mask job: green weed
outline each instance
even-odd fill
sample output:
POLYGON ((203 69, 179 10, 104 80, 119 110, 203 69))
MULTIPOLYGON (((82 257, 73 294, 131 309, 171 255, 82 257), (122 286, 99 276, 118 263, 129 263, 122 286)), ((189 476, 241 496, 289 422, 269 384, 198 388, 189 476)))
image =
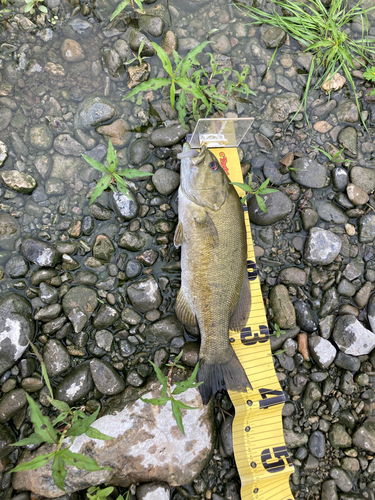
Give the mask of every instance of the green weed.
POLYGON ((44 13, 48 13, 48 10, 46 6, 42 5, 39 5, 45 0, 25 0, 26 4, 25 11, 25 13, 31 12, 30 13, 32 16, 34 14, 36 9, 37 9, 44 13))
POLYGON ((269 335, 274 335, 278 338, 282 335, 286 333, 286 331, 281 329, 277 323, 275 323, 274 326, 274 332, 271 334, 269 335))
POLYGON ((71 407, 65 402, 54 399, 52 388, 43 359, 34 345, 29 341, 33 351, 41 364, 42 374, 50 394, 47 399, 60 413, 51 424, 50 418, 42 414, 36 402, 27 393, 26 396, 29 404, 31 420, 34 426, 34 432, 28 437, 12 444, 14 446, 38 445, 44 443, 56 445, 55 450, 47 454, 42 454, 27 462, 20 464, 14 468, 12 472, 26 471, 42 467, 52 460, 52 477, 54 482, 61 490, 65 491, 65 479, 67 474, 66 465, 89 471, 112 470, 107 467, 100 467, 95 460, 82 454, 70 452, 70 445, 63 448, 63 439, 71 437, 71 445, 75 438, 85 433, 91 438, 105 440, 112 440, 113 438, 90 426, 97 418, 100 408, 87 417, 82 408, 71 407))
MULTIPOLYGON (((306 110, 307 97, 312 83, 313 75, 319 76, 314 88, 319 88, 325 81, 330 80, 338 71, 342 70, 352 89, 363 125, 367 128, 362 116, 354 82, 350 71, 355 68, 354 61, 363 64, 362 58, 367 62, 375 54, 374 41, 368 37, 369 22, 367 15, 375 6, 365 9, 361 7, 361 0, 353 7, 348 7, 348 0, 332 0, 329 7, 325 6, 321 0, 307 0, 303 2, 299 0, 272 0, 276 7, 271 14, 258 8, 239 4, 237 7, 245 10, 255 24, 267 24, 281 28, 304 47, 304 52, 310 52, 313 56, 301 105, 296 115, 302 107, 306 110), (358 40, 351 39, 345 31, 355 19, 360 19, 362 24, 362 37, 358 40), (283 14, 279 14, 276 10, 277 6, 282 9, 283 14)), ((307 113, 305 118, 308 124, 307 113)))
MULTIPOLYGON (((375 82, 375 66, 370 67, 372 68, 367 68, 363 75, 366 80, 373 82, 375 82)), ((375 95, 375 89, 374 89, 368 94, 371 95, 375 95)))
MULTIPOLYGON (((333 155, 330 154, 324 150, 320 148, 314 146, 310 146, 314 149, 315 149, 324 155, 328 158, 330 162, 335 163, 343 163, 341 162, 349 163, 353 163, 354 161, 355 160, 342 159, 341 154, 344 150, 344 148, 343 148, 333 155)), ((290 167, 289 170, 291 170, 290 167)))
POLYGON ((170 368, 168 376, 164 376, 161 370, 151 360, 150 362, 154 368, 158 379, 162 386, 161 394, 160 398, 154 398, 148 399, 140 397, 143 402, 155 405, 163 405, 169 401, 171 402, 173 415, 182 433, 185 434, 182 419, 181 409, 197 409, 197 407, 188 406, 173 397, 174 396, 181 394, 191 388, 197 387, 204 382, 194 383, 198 371, 199 363, 195 366, 194 370, 188 380, 180 382, 172 382, 172 373, 174 366, 183 369, 185 368, 177 363, 182 357, 182 350, 179 355, 175 358, 173 362, 167 364, 170 368), (173 384, 176 386, 172 391, 173 384))
MULTIPOLYGON (((109 497, 112 493, 114 489, 114 487, 110 486, 103 489, 100 488, 100 486, 91 486, 87 491, 87 496, 89 500, 103 500, 109 497)), ((125 498, 123 495, 119 495, 116 500, 129 500, 130 496, 130 491, 129 491, 125 494, 125 498)))
POLYGON ((135 7, 135 3, 143 14, 144 12, 145 14, 142 3, 143 3, 143 0, 125 0, 121 2, 113 13, 110 19, 111 22, 120 12, 121 12, 130 4, 133 9, 134 13, 136 11, 135 7))
POLYGON ((267 187, 270 181, 268 177, 258 188, 254 189, 251 184, 252 184, 252 177, 249 173, 249 180, 248 184, 242 183, 232 182, 230 183, 238 187, 239 187, 248 193, 241 199, 241 203, 245 202, 249 195, 255 195, 258 204, 261 210, 265 213, 267 213, 267 209, 264 201, 262 195, 270 194, 278 191, 277 189, 269 188, 267 187))
POLYGON ((172 64, 168 56, 162 48, 154 42, 152 44, 168 76, 167 78, 154 78, 135 87, 124 99, 130 98, 141 92, 151 90, 156 90, 165 87, 170 87, 170 99, 172 108, 177 110, 180 123, 185 127, 185 117, 187 113, 186 107, 188 94, 192 95, 192 108, 195 119, 199 118, 202 111, 206 116, 215 109, 223 110, 227 108, 229 96, 234 92, 244 94, 247 98, 249 94, 254 94, 244 82, 249 69, 249 66, 241 73, 229 68, 218 69, 218 65, 211 54, 211 73, 209 74, 199 63, 196 58, 211 41, 205 41, 200 44, 189 52, 183 60, 175 50, 173 56, 175 68, 173 69, 172 64), (215 86, 211 83, 213 76, 222 75, 225 81, 225 87, 223 93, 218 92, 215 86), (237 83, 230 83, 226 77, 225 73, 231 71, 237 76, 237 83), (195 66, 199 66, 190 78, 186 75, 195 66), (198 107, 199 101, 202 102, 198 107))
POLYGON ((136 169, 126 169, 119 171, 116 170, 118 164, 117 155, 111 141, 109 139, 107 154, 107 159, 108 167, 98 161, 91 158, 83 154, 82 157, 94 168, 104 174, 100 180, 98 181, 90 199, 90 205, 101 195, 103 191, 109 187, 112 191, 116 192, 114 185, 115 183, 117 187, 125 196, 130 197, 128 188, 123 178, 132 179, 142 177, 152 176, 152 173, 143 172, 136 169))

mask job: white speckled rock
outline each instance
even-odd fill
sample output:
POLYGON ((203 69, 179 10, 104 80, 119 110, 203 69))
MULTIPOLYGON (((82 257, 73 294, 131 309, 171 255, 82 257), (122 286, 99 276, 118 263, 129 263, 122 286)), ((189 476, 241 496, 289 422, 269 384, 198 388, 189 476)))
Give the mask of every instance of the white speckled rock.
POLYGON ((22 296, 16 293, 7 293, 0 300, 0 376, 18 360, 29 346, 28 339, 33 337, 35 329, 35 323, 32 317, 32 308, 28 300, 22 296))
POLYGON ((327 340, 319 336, 309 337, 309 346, 310 352, 314 360, 318 365, 319 367, 324 369, 329 367, 335 358, 337 351, 335 347, 327 340))
POLYGON ((333 338, 340 350, 346 354, 357 356, 369 354, 375 346, 375 334, 363 327, 363 326, 353 315, 344 315, 346 316, 339 317, 335 324, 333 334, 333 338))
POLYGON ((342 244, 341 239, 335 234, 330 231, 318 227, 314 227, 310 231, 305 243, 304 253, 304 257, 309 263, 314 264, 328 265, 333 262, 340 252, 342 244))
MULTIPOLYGON (((90 472, 68 467, 68 473, 65 481, 66 493, 70 493, 103 483, 127 487, 133 483, 162 481, 172 486, 190 483, 201 471, 207 463, 214 445, 214 438, 212 412, 212 405, 203 406, 199 392, 195 387, 177 397, 189 406, 199 407, 195 410, 182 410, 182 419, 186 435, 181 433, 172 414, 170 402, 163 406, 155 406, 142 402, 138 397, 139 393, 129 394, 129 388, 120 395, 114 397, 105 408, 104 415, 92 425, 102 432, 113 437, 113 440, 105 441, 93 439, 84 434, 77 437, 70 448, 72 452, 88 454, 102 466, 110 467, 113 469, 90 472)), ((51 477, 51 462, 40 469, 15 473, 13 481, 14 488, 23 491, 28 490, 48 498, 55 498, 61 496, 61 490, 53 484, 51 477)), ((158 381, 151 381, 141 393, 145 398, 160 397, 160 385, 158 381)), ((51 445, 44 445, 34 452, 26 452, 21 461, 29 460, 52 449, 51 445)))
POLYGON ((138 500, 170 500, 170 489, 168 485, 160 483, 146 483, 148 484, 143 484, 137 487, 136 496, 138 500))

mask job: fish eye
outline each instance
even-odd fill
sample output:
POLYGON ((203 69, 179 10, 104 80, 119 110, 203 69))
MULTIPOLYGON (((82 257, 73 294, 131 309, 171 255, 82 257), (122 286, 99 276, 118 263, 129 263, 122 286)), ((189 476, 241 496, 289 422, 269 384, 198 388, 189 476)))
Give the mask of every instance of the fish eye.
POLYGON ((214 161, 209 164, 210 169, 215 171, 216 170, 217 170, 219 166, 217 162, 214 161))

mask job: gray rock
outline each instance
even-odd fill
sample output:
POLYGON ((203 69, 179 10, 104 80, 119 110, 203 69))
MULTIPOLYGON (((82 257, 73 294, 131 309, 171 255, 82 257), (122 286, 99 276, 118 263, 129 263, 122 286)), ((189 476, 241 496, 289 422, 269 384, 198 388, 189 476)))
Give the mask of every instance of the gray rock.
POLYGON ((112 242, 109 237, 104 234, 100 234, 96 236, 92 249, 93 256, 98 259, 104 262, 110 262, 111 259, 116 250, 112 242))
POLYGON ((358 371, 360 368, 360 360, 356 357, 345 354, 343 352, 339 351, 335 360, 335 365, 340 368, 354 372, 358 371))
POLYGON ((74 327, 74 331, 78 334, 82 330, 92 315, 98 303, 97 295, 95 291, 89 288, 82 286, 77 286, 70 289, 63 297, 62 305, 65 313, 69 318, 74 327))
POLYGON ((143 249, 146 244, 146 240, 144 236, 138 232, 125 231, 122 235, 118 243, 119 247, 124 248, 131 251, 138 251, 143 249))
POLYGON ((287 285, 305 286, 307 281, 307 276, 303 269, 296 267, 287 267, 280 271, 278 278, 282 284, 287 285))
POLYGON ((17 170, 8 170, 6 171, 0 172, 0 176, 5 186, 17 192, 22 193, 28 194, 33 192, 36 188, 37 184, 36 180, 30 175, 24 172, 20 172, 17 170))
POLYGON ((363 273, 364 269, 364 265, 363 261, 359 260, 351 260, 347 265, 343 272, 343 274, 347 279, 351 281, 357 278, 363 273))
POLYGON ((130 145, 129 152, 129 161, 131 164, 136 166, 141 165, 146 162, 152 152, 149 148, 149 143, 147 139, 143 138, 135 141, 130 145))
POLYGON ((42 151, 50 149, 52 147, 53 137, 52 133, 46 124, 41 124, 35 126, 30 129, 30 142, 31 146, 38 150, 42 151))
POLYGON ((216 52, 220 54, 228 54, 231 52, 232 48, 230 41, 226 35, 222 34, 215 34, 211 39, 213 43, 212 45, 212 49, 216 52))
POLYGON ((116 322, 120 315, 117 310, 105 304, 102 304, 99 309, 92 323, 95 328, 100 329, 107 328, 111 326, 116 322))
POLYGON ((122 311, 121 315, 121 319, 126 323, 134 326, 140 323, 143 317, 139 314, 133 309, 129 307, 127 307, 122 311))
POLYGON ((307 444, 308 440, 308 436, 306 433, 293 431, 292 429, 284 429, 284 436, 287 447, 292 449, 297 448, 306 444, 307 444))
POLYGON ((221 428, 220 436, 222 445, 226 456, 232 456, 234 452, 233 447, 233 440, 232 431, 233 417, 231 416, 227 416, 221 428))
POLYGON ((91 376, 89 363, 84 363, 71 370, 57 386, 55 392, 55 398, 71 405, 73 403, 81 399, 89 393, 94 388, 94 384, 91 376))
POLYGON ((333 448, 348 448, 352 445, 352 440, 350 436, 345 429, 345 427, 339 423, 335 423, 330 427, 329 434, 329 439, 330 443, 333 448))
POLYGON ((294 308, 289 296, 287 288, 283 285, 277 285, 271 289, 269 298, 271 307, 273 312, 273 318, 274 322, 278 324, 281 329, 290 329, 296 327, 296 317, 294 308))
POLYGON ((137 216, 139 211, 139 205, 137 200, 133 193, 129 189, 129 195, 127 196, 120 192, 112 192, 113 207, 117 214, 122 217, 127 221, 131 220, 137 216))
POLYGON ((324 292, 321 303, 321 307, 319 311, 319 315, 320 317, 324 317, 328 315, 334 311, 339 305, 339 296, 335 287, 333 287, 324 292))
POLYGON ((343 128, 340 132, 338 136, 338 141, 341 148, 344 148, 344 153, 351 158, 356 158, 358 154, 358 135, 357 130, 353 127, 348 126, 348 127, 343 128))
POLYGON ((375 293, 371 295, 371 296, 368 303, 368 307, 367 311, 368 319, 370 326, 371 330, 375 333, 375 293))
POLYGON ((349 219, 342 208, 341 208, 334 203, 329 201, 323 201, 316 204, 317 210, 319 216, 323 221, 332 223, 337 224, 343 224, 347 223, 349 219))
POLYGON ((183 336, 184 334, 184 330, 182 325, 175 315, 171 315, 157 321, 153 323, 147 327, 144 333, 147 340, 154 342, 162 343, 166 343, 170 342, 173 338, 183 336))
POLYGON ((7 263, 5 269, 7 274, 12 278, 20 278, 25 277, 29 269, 28 264, 21 255, 14 255, 7 263))
POLYGON ((309 337, 309 349, 312 356, 314 360, 318 365, 321 369, 327 369, 331 365, 335 358, 337 352, 334 346, 327 340, 319 336, 309 337))
POLYGON ((13 434, 9 427, 4 425, 0 424, 0 457, 1 459, 9 455, 14 449, 10 444, 14 443, 15 439, 13 434))
POLYGON ((133 29, 130 33, 129 40, 129 44, 131 49, 137 54, 140 46, 143 41, 145 42, 141 53, 141 57, 152 57, 156 52, 150 40, 143 34, 139 30, 133 29))
POLYGON ((160 194, 165 195, 169 195, 173 193, 179 186, 180 182, 180 175, 176 172, 172 170, 165 168, 159 168, 152 177, 152 181, 156 189, 160 194))
POLYGON ((358 230, 359 234, 358 238, 360 243, 369 243, 375 240, 375 213, 369 212, 368 214, 364 215, 358 219, 358 230))
POLYGON ((371 417, 366 420, 355 432, 353 436, 353 444, 358 447, 367 451, 375 452, 375 418, 371 417))
POLYGON ((27 403, 26 392, 24 389, 14 389, 3 396, 0 401, 0 423, 6 423, 18 414, 27 403))
POLYGON ((47 372, 50 377, 52 377, 63 374, 65 372, 69 369, 71 364, 70 355, 66 348, 59 340, 53 339, 49 339, 45 345, 43 351, 43 359, 46 366, 47 372))
POLYGON ((336 110, 336 115, 339 121, 344 122, 351 123, 355 123, 359 121, 359 114, 357 104, 351 100, 346 101, 342 101, 337 111, 336 110))
POLYGON ((85 147, 83 146, 70 135, 68 134, 59 134, 55 139, 53 144, 56 151, 66 156, 68 155, 80 157, 85 151, 85 147))
POLYGON ((78 106, 74 122, 76 128, 82 128, 86 130, 96 127, 101 124, 107 122, 116 116, 117 112, 114 106, 108 101, 99 97, 90 98, 90 97, 82 101, 78 106))
POLYGON ((353 184, 360 188, 368 194, 375 190, 375 170, 362 167, 358 166, 353 166, 350 172, 350 179, 353 184))
POLYGON ((341 490, 345 492, 349 492, 352 489, 353 485, 351 480, 348 474, 339 467, 334 466, 330 470, 330 474, 331 478, 335 481, 336 486, 341 490))
POLYGON ((139 29, 143 30, 153 37, 156 38, 162 36, 164 29, 165 24, 163 20, 159 17, 149 15, 145 14, 140 17, 139 22, 139 29))
POLYGON ((300 106, 300 102, 298 94, 288 92, 272 97, 267 106, 265 113, 265 119, 270 121, 277 122, 282 122, 287 119, 291 113, 296 113, 300 106))
POLYGON ((342 243, 341 239, 336 235, 328 230, 316 227, 310 230, 305 243, 304 252, 304 257, 309 263, 325 265, 332 263, 338 255, 341 249, 342 243))
POLYGON ((292 180, 303 186, 311 188, 322 188, 326 185, 327 169, 325 166, 318 163, 314 160, 310 158, 306 157, 301 157, 293 161, 292 166, 293 170, 290 171, 290 175, 292 180))
POLYGON ((125 389, 125 382, 124 380, 109 363, 105 362, 98 359, 92 359, 90 362, 90 367, 91 373, 94 383, 96 387, 102 394, 109 395, 113 395, 117 394, 121 392, 125 389))
POLYGON ((151 143, 156 147, 171 146, 179 142, 188 134, 188 130, 183 127, 184 126, 180 125, 173 125, 166 127, 155 129, 152 133, 150 139, 151 143))
POLYGON ((363 327, 363 326, 353 315, 345 315, 338 318, 335 325, 333 333, 333 337, 340 350, 346 354, 358 356, 370 353, 375 346, 375 334, 363 327))
POLYGON ((320 387, 316 382, 310 381, 307 385, 305 390, 303 394, 302 401, 304 409, 308 412, 311 410, 314 403, 321 400, 322 394, 320 387))
MULTIPOLYGON (((139 399, 140 395, 146 398, 160 398, 160 383, 154 381, 141 391, 133 389, 130 400, 120 396, 114 398, 104 411, 104 415, 93 423, 94 427, 104 434, 112 436, 113 440, 107 441, 95 440, 84 434, 75 438, 74 442, 70 449, 73 453, 86 453, 90 449, 89 455, 101 466, 111 467, 110 469, 83 473, 72 467, 65 480, 66 494, 104 483, 115 484, 127 488, 132 484, 161 481, 172 486, 191 483, 202 470, 211 455, 214 444, 214 438, 212 414, 212 405, 203 405, 197 388, 190 389, 177 397, 185 404, 199 408, 193 411, 182 410, 182 420, 185 431, 184 436, 179 430, 168 405, 154 406, 143 402, 139 399), (155 457, 168 456, 169 467, 165 467, 165 461, 155 457), (182 449, 188 449, 190 453, 181 453, 182 449), (140 447, 139 436, 142 436, 142 444, 140 447)), ((61 492, 51 479, 51 463, 40 469, 18 473, 13 479, 15 489, 31 490, 39 495, 51 497, 61 496, 61 492)), ((40 454, 47 452, 44 445, 31 453, 26 453, 22 460, 29 460, 40 454)))
POLYGON ((340 192, 344 191, 347 186, 349 182, 349 177, 348 172, 345 168, 338 166, 332 170, 331 176, 332 174, 332 179, 334 190, 340 192))
POLYGON ((309 333, 315 331, 318 327, 318 323, 315 316, 308 305, 304 301, 300 300, 297 300, 293 303, 296 315, 296 321, 298 325, 304 331, 309 333))
POLYGON ((142 266, 140 262, 138 260, 134 259, 130 259, 126 264, 125 272, 126 276, 128 279, 132 279, 138 276, 142 271, 142 266))
POLYGON ((325 456, 326 448, 325 437, 323 433, 323 432, 319 431, 314 431, 311 435, 309 439, 308 446, 309 444, 309 449, 313 456, 319 459, 324 457, 325 456))
POLYGON ((305 231, 308 231, 314 227, 315 227, 319 219, 319 215, 318 214, 315 210, 308 208, 304 208, 301 212, 301 214, 302 224, 305 231))
POLYGON ((56 288, 49 285, 43 282, 40 284, 39 295, 41 300, 46 304, 53 304, 57 302, 59 298, 59 294, 56 288))
POLYGON ((125 77, 126 69, 120 56, 117 51, 108 47, 102 48, 103 63, 105 70, 114 81, 120 81, 125 77))
POLYGON ((98 330, 95 334, 95 341, 98 347, 105 350, 105 351, 110 352, 112 348, 114 337, 112 333, 108 330, 102 329, 104 330, 98 330))
POLYGON ((42 308, 38 310, 38 312, 34 314, 34 319, 40 321, 47 322, 57 318, 60 314, 62 310, 62 306, 60 304, 56 303, 57 304, 52 304, 42 308))
POLYGON ((145 483, 147 484, 142 484, 137 487, 136 494, 137 500, 170 500, 170 489, 169 485, 161 483, 145 483))
POLYGON ((356 291, 356 287, 349 281, 345 279, 342 279, 338 285, 337 290, 339 294, 340 295, 346 297, 351 297, 355 295, 356 291))
POLYGON ((7 128, 12 118, 12 110, 6 107, 0 107, 0 131, 1 131, 7 128))
POLYGON ((5 213, 0 213, 0 248, 7 250, 13 250, 15 241, 20 237, 20 228, 18 223, 16 219, 9 214, 5 213))
POLYGON ((153 275, 149 275, 146 277, 142 278, 128 286, 127 293, 132 306, 139 312, 142 313, 156 309, 162 304, 162 297, 157 282, 153 275))
POLYGON ((46 195, 52 196, 61 195, 65 194, 66 190, 65 184, 64 181, 58 178, 51 177, 45 181, 45 191, 46 195))
POLYGON ((323 482, 322 485, 321 500, 338 500, 339 497, 338 497, 336 484, 334 480, 330 479, 323 482))
POLYGON ((6 144, 4 142, 0 141, 0 167, 3 165, 8 156, 8 152, 6 144))
POLYGON ((262 41, 268 49, 273 49, 281 47, 285 43, 286 39, 286 34, 281 28, 277 27, 271 27, 262 33, 261 39, 262 41))
POLYGON ((61 261, 61 256, 53 245, 44 241, 33 238, 25 238, 22 243, 21 250, 24 257, 29 261, 42 267, 54 267, 61 261))
POLYGON ((293 214, 294 208, 293 202, 281 191, 278 191, 274 193, 263 195, 262 197, 265 203, 267 211, 266 213, 261 210, 254 195, 250 197, 247 203, 250 218, 253 224, 264 226, 270 225, 284 218, 293 214))
POLYGON ((32 308, 28 300, 24 297, 16 293, 7 293, 0 298, 0 376, 8 369, 13 366, 16 361, 20 358, 29 346, 28 339, 32 339, 35 331, 35 323, 32 316, 32 308))

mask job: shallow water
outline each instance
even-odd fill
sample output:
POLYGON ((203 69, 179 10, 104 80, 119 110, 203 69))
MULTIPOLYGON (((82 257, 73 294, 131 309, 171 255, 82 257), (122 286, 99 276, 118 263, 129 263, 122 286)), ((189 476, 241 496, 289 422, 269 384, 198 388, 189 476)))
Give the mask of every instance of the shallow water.
MULTIPOLYGON (((118 119, 124 119, 126 130, 117 149, 121 167, 125 168, 131 160, 131 146, 136 139, 148 138, 156 125, 176 123, 176 114, 168 105, 168 93, 157 91, 151 96, 142 95, 133 103, 122 98, 128 93, 127 75, 122 66, 111 77, 103 64, 103 50, 116 48, 127 59, 133 56, 121 41, 129 41, 129 28, 138 24, 127 15, 113 24, 108 21, 116 5, 101 1, 81 5, 82 17, 77 6, 65 2, 59 5, 56 24, 47 28, 29 25, 22 18, 1 23, 0 36, 0 138, 7 146, 9 155, 0 172, 14 170, 32 175, 38 186, 31 194, 24 194, 0 185, 0 213, 8 213, 17 220, 20 228, 14 248, 0 248, 0 265, 4 271, 0 286, 0 294, 15 290, 31 299, 35 310, 42 305, 37 290, 30 285, 30 275, 38 266, 33 265, 20 277, 10 277, 8 263, 14 255, 19 255, 22 238, 30 236, 53 243, 71 241, 77 245, 63 250, 77 261, 77 269, 60 269, 65 281, 73 284, 76 270, 89 270, 97 273, 99 281, 96 288, 100 297, 121 310, 125 306, 126 286, 151 273, 158 280, 163 299, 158 312, 143 316, 139 327, 129 331, 139 336, 135 354, 128 359, 123 359, 116 350, 104 358, 130 369, 149 357, 158 346, 142 337, 145 328, 155 320, 174 310, 174 301, 180 285, 179 253, 173 246, 173 233, 177 218, 176 193, 170 196, 158 194, 150 180, 136 181, 131 186, 141 206, 148 207, 143 214, 125 222, 115 211, 111 192, 104 192, 98 200, 100 216, 89 207, 89 198, 100 176, 80 158, 80 148, 73 155, 56 150, 56 136, 67 133, 76 139, 86 153, 95 148, 98 160, 103 161, 107 142, 94 126, 85 126, 77 116, 85 99, 99 97, 111 103, 118 119), (118 260, 125 251, 129 261, 139 255, 141 250, 132 251, 117 247, 121 235, 128 230, 146 237, 142 251, 151 249, 158 252, 158 259, 150 265, 146 261, 137 276, 129 279, 118 260), (112 271, 106 263, 88 261, 97 234, 106 234, 116 247, 110 261, 118 267, 112 271), (61 48, 67 37, 79 43, 84 56, 77 62, 69 62, 61 56, 61 48), (88 215, 93 215, 94 230, 83 236, 75 224, 88 215), (45 124, 45 128, 35 134, 35 127, 45 124), (154 226, 164 224, 158 232, 154 226)), ((226 117, 254 117, 255 121, 239 149, 244 170, 251 170, 254 182, 262 183, 267 177, 293 200, 293 211, 283 220, 267 227, 252 226, 264 296, 278 281, 278 273, 283 267, 304 266, 302 254, 305 235, 299 214, 310 198, 308 191, 291 180, 288 171, 279 172, 279 160, 291 151, 297 156, 307 155, 328 166, 328 173, 336 167, 326 157, 312 148, 337 143, 337 136, 343 125, 356 127, 360 147, 354 165, 375 167, 373 143, 357 119, 342 121, 335 111, 351 98, 348 86, 331 95, 338 108, 317 118, 314 109, 328 100, 321 90, 310 90, 307 112, 311 123, 327 120, 323 128, 308 130, 302 111, 290 122, 295 110, 277 122, 267 113, 269 98, 292 92, 300 99, 306 84, 309 59, 289 37, 277 52, 270 69, 266 72, 274 50, 266 48, 261 39, 266 28, 256 28, 248 24, 248 18, 225 0, 214 2, 177 0, 166 3, 159 2, 146 8, 161 7, 165 26, 177 35, 182 56, 199 42, 225 35, 218 43, 218 52, 208 46, 197 58, 203 65, 209 65, 209 52, 215 53, 222 67, 232 67, 239 71, 250 65, 247 83, 257 94, 246 99, 231 100, 226 117)), ((134 166, 149 164, 156 170, 162 167, 178 172, 177 154, 182 150, 181 143, 170 148, 151 148, 134 166)), ((73 366, 95 355, 92 346, 95 330, 89 326, 86 340, 74 334, 64 340, 71 350, 73 366)), ((304 475, 302 483, 294 482, 295 494, 303 498, 318 498, 316 486, 300 487, 309 482, 304 475)), ((328 187, 313 191, 311 203, 332 199, 339 191, 328 187)), ((150 66, 150 77, 166 77, 158 57, 143 58, 150 66)), ((345 234, 343 223, 321 219, 318 224, 338 234, 345 234)), ((371 249, 362 244, 357 251, 367 261, 372 259, 371 249)), ((368 116, 363 85, 357 79, 358 95, 368 116)), ((41 349, 47 336, 38 331, 37 342, 41 349)), ((14 370, 1 378, 1 383, 19 374, 14 370)), ((334 266, 327 271, 327 281, 336 276, 334 266)), ((181 346, 176 344, 170 351, 178 353, 181 346)), ((115 324, 108 328, 115 333, 120 329, 115 324)), ((220 89, 222 78, 212 80, 220 89)), ((299 296, 301 291, 296 288, 289 293, 299 296)), ((161 37, 148 37, 161 44, 161 37)), ((348 303, 348 299, 340 297, 341 304, 348 303)), ((375 18, 373 14, 369 19, 375 27, 375 18)), ((13 7, 23 6, 18 0, 13 7)), ((320 304, 311 302, 316 310, 320 304)))

